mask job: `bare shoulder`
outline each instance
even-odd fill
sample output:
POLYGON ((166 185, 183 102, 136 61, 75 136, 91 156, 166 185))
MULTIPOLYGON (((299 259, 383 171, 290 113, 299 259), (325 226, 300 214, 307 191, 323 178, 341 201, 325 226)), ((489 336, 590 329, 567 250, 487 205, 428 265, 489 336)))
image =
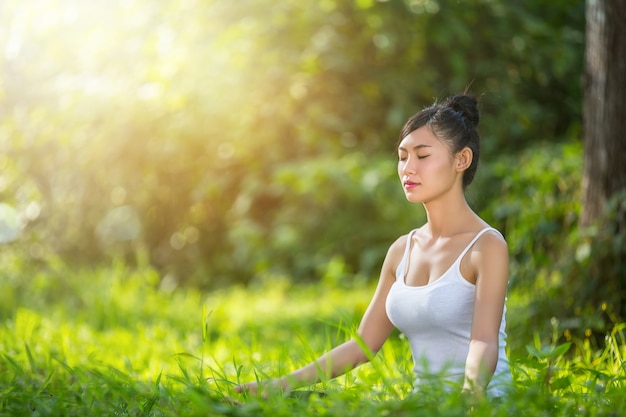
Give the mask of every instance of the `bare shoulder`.
POLYGON ((408 234, 404 234, 396 239, 391 245, 388 250, 385 258, 383 268, 395 275, 395 271, 400 263, 404 254, 407 242, 408 234))
POLYGON ((482 259, 483 258, 489 259, 498 258, 504 258, 508 260, 508 246, 506 241, 501 234, 491 230, 486 232, 481 236, 478 239, 473 246, 471 251, 472 253, 472 258, 482 259))
POLYGON ((471 249, 470 261, 477 276, 485 275, 492 276, 508 276, 509 252, 507 242, 500 234, 493 231, 489 231, 480 236, 471 249))
POLYGON ((399 253, 403 253, 407 243, 407 240, 409 235, 408 233, 403 235, 402 235, 395 240, 391 245, 388 251, 388 253, 395 253, 395 254, 399 253))
POLYGON ((507 249, 508 251, 508 246, 505 239, 500 233, 493 230, 488 230, 477 240, 476 245, 478 248, 488 249, 492 247, 498 247, 501 249, 507 249))
POLYGON ((504 237, 499 233, 493 230, 489 230, 482 235, 476 242, 476 247, 481 250, 486 251, 486 253, 490 253, 492 251, 504 251, 508 253, 508 245, 504 237))

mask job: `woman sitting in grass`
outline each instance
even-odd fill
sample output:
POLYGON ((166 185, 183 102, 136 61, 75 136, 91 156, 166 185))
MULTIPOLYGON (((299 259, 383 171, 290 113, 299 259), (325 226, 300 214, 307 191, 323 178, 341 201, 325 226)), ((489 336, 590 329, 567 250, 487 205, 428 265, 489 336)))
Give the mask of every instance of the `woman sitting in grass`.
POLYGON ((406 335, 412 350, 416 392, 435 377, 449 387, 477 395, 487 392, 492 396, 502 396, 511 378, 505 351, 505 300, 508 281, 508 247, 502 235, 483 220, 470 208, 463 191, 471 182, 477 169, 479 155, 478 112, 476 99, 467 95, 456 95, 445 100, 443 104, 436 103, 413 116, 403 127, 398 148, 398 174, 407 199, 411 202, 423 204, 427 217, 427 223, 396 240, 389 249, 383 264, 378 286, 358 328, 358 337, 339 345, 315 361, 280 378, 243 384, 236 387, 237 391, 255 394, 260 391, 287 390, 319 382, 322 375, 338 376, 367 361, 371 354, 379 351, 395 326, 406 335))

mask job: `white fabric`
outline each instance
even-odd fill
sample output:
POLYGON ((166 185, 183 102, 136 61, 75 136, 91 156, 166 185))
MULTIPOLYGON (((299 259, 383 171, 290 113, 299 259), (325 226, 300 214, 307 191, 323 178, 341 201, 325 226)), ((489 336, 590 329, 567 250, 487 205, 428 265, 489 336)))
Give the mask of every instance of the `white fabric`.
MULTIPOLYGON (((460 270, 460 264, 463 257, 480 236, 487 231, 499 232, 492 228, 485 228, 478 233, 461 253, 449 269, 437 280, 425 286, 406 286, 405 271, 410 251, 411 238, 415 230, 408 235, 405 253, 396 271, 396 281, 391 288, 386 301, 386 309, 389 319, 409 340, 414 361, 415 387, 417 391, 420 384, 435 376, 443 377, 445 382, 462 385, 465 365, 469 347, 476 286, 462 277, 460 270)), ((505 322, 506 306, 499 330, 499 352, 496 370, 487 390, 493 396, 503 396, 505 386, 509 384, 511 379, 509 366, 505 351, 505 322)))

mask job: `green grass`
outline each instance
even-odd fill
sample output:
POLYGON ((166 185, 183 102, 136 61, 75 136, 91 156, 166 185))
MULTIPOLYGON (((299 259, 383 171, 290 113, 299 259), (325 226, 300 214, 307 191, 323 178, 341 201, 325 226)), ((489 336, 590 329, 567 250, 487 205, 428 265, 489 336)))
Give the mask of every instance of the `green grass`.
MULTIPOLYGON (((441 396, 438 387, 419 396, 411 395, 411 357, 406 341, 396 332, 375 360, 342 377, 311 387, 325 396, 303 392, 297 395, 275 395, 266 399, 241 397, 232 391, 235 382, 282 374, 314 359, 325 350, 351 336, 373 292, 373 284, 357 280, 340 288, 320 285, 290 286, 285 278, 269 277, 264 284, 245 289, 236 287, 207 294, 160 284, 158 275, 150 270, 133 271, 119 264, 107 269, 72 271, 60 265, 43 271, 9 264, 0 275, 1 324, 0 331, 0 416, 264 416, 468 416, 619 416, 626 413, 625 325, 616 325, 601 349, 586 339, 561 343, 562 334, 540 335, 524 343, 525 349, 512 358, 516 383, 509 398, 496 405, 485 401, 471 405, 459 395, 441 396), (242 406, 229 405, 228 397, 244 401, 242 406)), ((513 293, 509 314, 523 314, 523 305, 513 293)))

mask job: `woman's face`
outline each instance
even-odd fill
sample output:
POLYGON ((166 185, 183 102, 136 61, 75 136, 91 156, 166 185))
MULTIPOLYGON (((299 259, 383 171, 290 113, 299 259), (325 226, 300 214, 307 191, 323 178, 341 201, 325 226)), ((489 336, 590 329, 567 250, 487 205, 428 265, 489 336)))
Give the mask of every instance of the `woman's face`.
POLYGON ((428 127, 424 126, 412 132, 403 138, 398 148, 398 173, 407 199, 412 202, 426 203, 446 193, 454 187, 458 174, 454 167, 454 159, 450 153, 448 146, 434 135, 428 127))

